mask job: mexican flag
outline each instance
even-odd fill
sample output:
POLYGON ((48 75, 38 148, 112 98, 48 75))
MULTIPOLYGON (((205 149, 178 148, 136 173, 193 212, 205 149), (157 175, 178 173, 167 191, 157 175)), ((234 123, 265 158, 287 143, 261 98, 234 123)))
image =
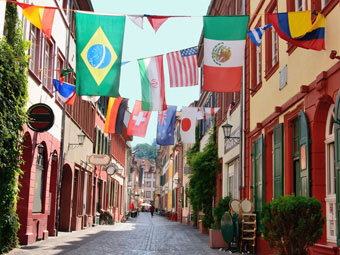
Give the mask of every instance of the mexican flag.
POLYGON ((204 18, 204 62, 203 73, 204 79, 203 86, 203 90, 214 92, 235 92, 240 91, 242 82, 242 69, 244 62, 245 47, 247 31, 249 16, 208 16, 204 18))
POLYGON ((159 55, 161 56, 157 56, 138 60, 139 67, 140 71, 141 82, 142 96, 142 111, 160 111, 167 110, 167 106, 165 100, 164 72, 163 71, 163 55, 159 55))

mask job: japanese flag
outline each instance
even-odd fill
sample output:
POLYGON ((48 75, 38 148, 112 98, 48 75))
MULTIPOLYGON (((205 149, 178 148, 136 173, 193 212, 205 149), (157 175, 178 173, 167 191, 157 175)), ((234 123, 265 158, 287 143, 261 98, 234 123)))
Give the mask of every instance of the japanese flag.
POLYGON ((198 110, 197 107, 182 107, 182 113, 181 130, 180 128, 182 142, 184 143, 191 144, 195 143, 195 130, 197 114, 198 110))

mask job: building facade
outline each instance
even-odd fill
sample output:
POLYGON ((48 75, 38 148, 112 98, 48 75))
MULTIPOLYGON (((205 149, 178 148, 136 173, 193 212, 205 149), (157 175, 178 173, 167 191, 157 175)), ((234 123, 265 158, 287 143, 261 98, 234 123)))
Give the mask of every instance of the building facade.
MULTIPOLYGON (((246 106, 245 111, 246 117, 245 188, 242 196, 253 200, 256 212, 259 216, 265 203, 280 195, 293 194, 317 198, 322 204, 322 208, 326 221, 322 238, 310 249, 310 254, 338 254, 337 241, 339 245, 339 226, 337 201, 339 194, 338 189, 339 185, 337 175, 337 137, 338 124, 334 124, 338 117, 337 104, 337 94, 340 87, 339 82, 340 76, 339 63, 335 58, 339 50, 339 27, 335 22, 340 13, 339 1, 307 1, 297 1, 289 0, 285 1, 270 0, 266 1, 248 1, 247 11, 250 15, 250 29, 268 24, 267 16, 262 14, 291 11, 312 10, 322 13, 325 17, 325 50, 321 51, 308 50, 296 47, 279 38, 274 29, 270 29, 266 31, 260 47, 257 47, 247 38, 246 86, 252 89, 246 91, 246 106)), ((258 236, 257 247, 258 254, 269 254, 269 245, 258 236)))

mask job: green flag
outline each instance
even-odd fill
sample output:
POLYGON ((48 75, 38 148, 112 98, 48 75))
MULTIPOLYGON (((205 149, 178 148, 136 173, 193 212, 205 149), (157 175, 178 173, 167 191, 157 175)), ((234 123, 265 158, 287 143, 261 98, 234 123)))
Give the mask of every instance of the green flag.
POLYGON ((118 97, 119 93, 120 67, 121 65, 122 50, 125 22, 125 16, 117 16, 99 15, 77 12, 76 13, 76 71, 77 75, 76 84, 76 91, 77 95, 101 96, 118 97))

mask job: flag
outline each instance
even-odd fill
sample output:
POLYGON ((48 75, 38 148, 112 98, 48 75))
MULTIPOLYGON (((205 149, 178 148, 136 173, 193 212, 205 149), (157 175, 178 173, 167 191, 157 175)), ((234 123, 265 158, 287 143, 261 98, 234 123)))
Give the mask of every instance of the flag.
POLYGON ((204 17, 204 62, 203 73, 204 79, 203 86, 203 90, 214 92, 235 92, 240 91, 242 80, 242 69, 244 62, 244 56, 246 39, 249 16, 210 16, 208 17, 204 17))
POLYGON ((236 102, 232 101, 229 106, 227 112, 227 119, 230 119, 231 110, 234 108, 235 104, 235 103, 236 102))
POLYGON ((116 123, 117 116, 119 107, 121 103, 123 98, 122 97, 114 98, 110 97, 108 102, 107 111, 105 122, 105 127, 104 132, 107 133, 115 133, 116 123))
POLYGON ((123 127, 125 114, 126 111, 128 106, 128 99, 124 97, 119 107, 116 122, 115 133, 118 134, 122 134, 123 127))
POLYGON ((57 8, 54 7, 38 6, 22 3, 21 3, 14 1, 7 1, 9 2, 17 5, 21 7, 22 8, 22 12, 23 14, 29 22, 39 29, 45 34, 47 38, 51 37, 53 23, 54 19, 55 11, 57 8))
POLYGON ((104 96, 111 97, 119 97, 119 87, 120 71, 125 20, 125 16, 95 15, 97 14, 76 12, 76 33, 77 37, 76 44, 76 59, 77 77, 76 82, 78 95, 104 96))
POLYGON ((167 58, 170 80, 170 87, 184 87, 196 85, 198 84, 198 70, 197 57, 198 47, 194 47, 170 53, 167 53, 167 58))
POLYGON ((276 31, 281 38, 293 44, 293 45, 307 49, 311 49, 320 51, 325 48, 325 20, 324 16, 320 12, 317 17, 312 24, 311 11, 302 11, 300 12, 295 12, 268 14, 269 21, 272 23, 276 31))
POLYGON ((163 55, 153 57, 144 59, 139 59, 138 61, 140 72, 142 92, 142 111, 162 111, 168 109, 165 101, 164 74, 163 67, 163 55))
POLYGON ((53 79, 53 83, 59 97, 65 104, 69 104, 70 105, 74 104, 76 95, 76 89, 75 85, 74 85, 64 82, 61 84, 59 80, 53 79))
POLYGON ((248 34, 253 43, 259 47, 261 43, 261 40, 265 30, 273 26, 271 25, 273 24, 269 24, 264 26, 258 27, 256 28, 248 31, 248 34))
POLYGON ((143 20, 144 16, 142 15, 128 15, 129 19, 136 25, 142 29, 143 29, 143 20))
POLYGON ((64 80, 64 77, 73 72, 73 69, 69 68, 70 69, 59 69, 55 70, 59 73, 60 79, 59 77, 60 83, 61 84, 62 84, 64 80))
POLYGON ((94 103, 95 103, 99 100, 100 96, 82 96, 82 100, 87 101, 94 103))
POLYGON ((218 111, 220 108, 218 107, 214 107, 216 108, 204 108, 205 112, 205 119, 215 115, 218 111))
POLYGON ((159 145, 173 145, 174 143, 174 128, 176 117, 177 106, 168 106, 168 108, 166 111, 162 111, 158 112, 157 131, 156 143, 159 145))
POLYGON ((180 133, 181 133, 181 138, 183 143, 191 144, 195 143, 195 130, 197 114, 197 107, 182 107, 182 117, 180 133))
POLYGON ((204 113, 204 108, 202 107, 197 107, 197 115, 196 119, 199 120, 206 119, 205 112, 204 113))
POLYGON ((157 31, 160 27, 170 16, 159 16, 145 15, 145 18, 146 16, 149 22, 153 28, 156 33, 157 31))
POLYGON ((128 136, 134 136, 145 137, 146 132, 148 123, 151 115, 151 111, 143 111, 141 107, 142 105, 141 101, 136 100, 133 111, 132 113, 128 124, 127 133, 128 136))

